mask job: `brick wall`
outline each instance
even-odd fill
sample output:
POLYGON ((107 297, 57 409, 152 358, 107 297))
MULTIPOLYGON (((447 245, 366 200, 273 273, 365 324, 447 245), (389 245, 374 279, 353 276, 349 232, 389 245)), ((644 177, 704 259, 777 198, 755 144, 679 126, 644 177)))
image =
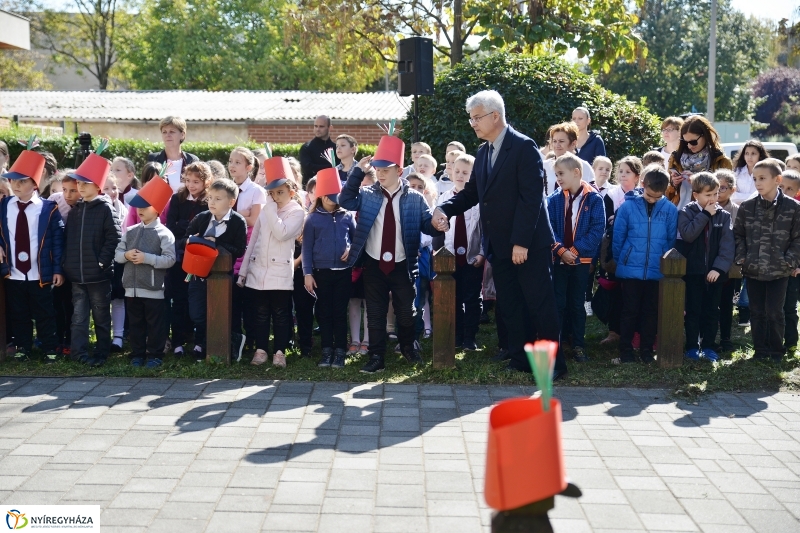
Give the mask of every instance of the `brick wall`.
MULTIPOLYGON (((281 143, 303 143, 313 138, 313 122, 299 124, 248 124, 248 134, 250 139, 260 143, 264 142, 281 143)), ((334 122, 330 131, 331 138, 335 140, 339 134, 350 134, 361 144, 377 144, 383 134, 376 124, 338 124, 334 122)))

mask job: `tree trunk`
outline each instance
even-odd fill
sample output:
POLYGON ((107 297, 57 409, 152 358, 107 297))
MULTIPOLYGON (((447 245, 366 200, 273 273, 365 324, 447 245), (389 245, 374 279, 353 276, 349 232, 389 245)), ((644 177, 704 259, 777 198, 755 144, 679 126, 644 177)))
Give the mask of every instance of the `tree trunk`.
POLYGON ((454 13, 453 34, 452 44, 450 58, 451 56, 451 66, 455 66, 463 60, 463 44, 462 40, 463 32, 463 19, 462 0, 454 0, 453 9, 454 13))

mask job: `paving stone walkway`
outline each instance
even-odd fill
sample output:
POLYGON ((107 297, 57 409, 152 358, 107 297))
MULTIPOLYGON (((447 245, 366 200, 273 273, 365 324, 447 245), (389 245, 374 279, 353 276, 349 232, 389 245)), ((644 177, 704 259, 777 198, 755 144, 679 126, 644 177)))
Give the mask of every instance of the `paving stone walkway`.
MULTIPOLYGON (((534 388, 437 386, 132 379, 0 379, 0 499, 6 504, 101 504, 102 532, 256 532, 260 531, 377 532, 488 532, 491 513, 482 498, 488 410, 498 400, 532 393, 534 388)), ((557 388, 556 395, 564 404, 564 445, 568 475, 585 493, 580 500, 558 497, 551 517, 556 532, 669 531, 800 533, 800 394, 719 394, 696 404, 672 401, 660 390, 557 388)))

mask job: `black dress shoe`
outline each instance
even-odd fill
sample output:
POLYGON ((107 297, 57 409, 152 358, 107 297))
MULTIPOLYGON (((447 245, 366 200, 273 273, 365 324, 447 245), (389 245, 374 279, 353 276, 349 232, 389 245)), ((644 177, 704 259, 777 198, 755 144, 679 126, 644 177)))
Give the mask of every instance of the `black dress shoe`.
POLYGON ((404 348, 401 352, 404 357, 410 364, 414 365, 424 363, 422 358, 416 341, 415 341, 414 345, 408 346, 404 348))
POLYGON ((361 373, 374 374, 372 373, 382 372, 385 368, 384 361, 383 357, 373 355, 370 359, 366 364, 360 371, 361 373))
POLYGON ((500 349, 497 354, 493 357, 491 359, 492 361, 499 362, 508 360, 511 358, 510 353, 508 349, 500 349))

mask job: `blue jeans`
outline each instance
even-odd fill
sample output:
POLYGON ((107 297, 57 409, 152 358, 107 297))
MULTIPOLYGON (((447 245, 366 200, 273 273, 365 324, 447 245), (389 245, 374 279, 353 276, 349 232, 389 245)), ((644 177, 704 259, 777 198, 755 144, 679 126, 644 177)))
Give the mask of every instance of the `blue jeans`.
POLYGON ((111 314, 110 310, 112 285, 110 280, 96 283, 81 284, 73 282, 72 287, 73 304, 74 310, 72 318, 71 358, 77 360, 88 356, 89 332, 89 323, 90 311, 94 321, 94 327, 97 340, 94 353, 94 358, 107 358, 110 351, 111 339, 111 314))
POLYGON ((572 334, 572 347, 585 347, 584 339, 585 335, 586 315, 584 304, 587 283, 591 264, 565 265, 559 261, 553 268, 553 279, 556 302, 560 319, 562 340, 567 335, 572 334), (569 316, 570 331, 563 331, 567 316, 569 316))

